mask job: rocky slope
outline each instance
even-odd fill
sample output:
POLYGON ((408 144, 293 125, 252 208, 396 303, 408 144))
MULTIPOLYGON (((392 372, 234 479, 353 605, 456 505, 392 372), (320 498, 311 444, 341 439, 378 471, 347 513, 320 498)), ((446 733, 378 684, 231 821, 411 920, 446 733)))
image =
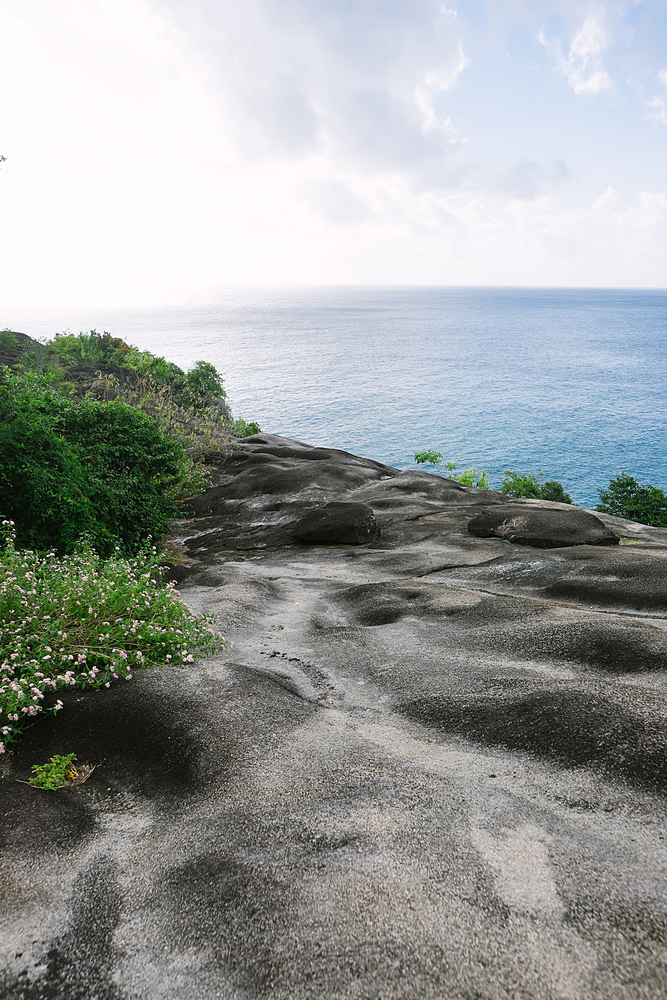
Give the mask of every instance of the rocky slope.
POLYGON ((187 668, 160 668, 103 693, 70 692, 59 719, 43 721, 26 734, 0 781, 3 904, 1 997, 116 1000, 359 998, 457 1000, 630 1000, 667 997, 667 909, 665 664, 667 649, 667 532, 544 501, 517 501, 418 472, 401 472, 359 457, 259 434, 240 443, 230 458, 211 456, 215 485, 195 502, 168 542, 183 596, 194 608, 217 612, 235 644, 233 651, 187 668), (43 793, 17 781, 55 752, 70 752, 98 767, 85 786, 43 793))

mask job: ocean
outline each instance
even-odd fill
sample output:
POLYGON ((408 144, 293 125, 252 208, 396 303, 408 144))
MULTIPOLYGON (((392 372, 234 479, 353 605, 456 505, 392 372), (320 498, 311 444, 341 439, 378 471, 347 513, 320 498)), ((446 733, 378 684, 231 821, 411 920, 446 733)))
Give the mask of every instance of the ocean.
POLYGON ((40 311, 13 310, 0 317, 0 324, 36 336, 52 336, 59 330, 102 329, 186 367, 201 358, 212 362, 223 375, 234 414, 259 423, 263 430, 315 444, 345 449, 403 469, 414 468, 414 451, 435 449, 462 468, 477 466, 497 486, 505 469, 538 474, 561 481, 576 502, 590 507, 598 502, 597 490, 622 471, 667 490, 667 291, 569 289, 412 287, 240 288, 171 307, 40 311))

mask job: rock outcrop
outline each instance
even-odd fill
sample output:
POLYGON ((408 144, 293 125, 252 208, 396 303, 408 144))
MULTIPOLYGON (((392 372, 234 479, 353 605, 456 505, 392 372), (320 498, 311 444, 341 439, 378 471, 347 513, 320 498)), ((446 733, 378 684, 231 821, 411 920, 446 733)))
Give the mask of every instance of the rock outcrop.
POLYGON ((577 545, 618 545, 620 540, 618 535, 604 524, 599 517, 589 511, 564 504, 548 504, 543 501, 525 501, 521 504, 502 504, 480 512, 468 522, 469 534, 479 537, 499 537, 515 543, 541 548, 560 548, 577 545))
POLYGON ((241 441, 229 458, 212 456, 213 487, 188 505, 168 542, 184 597, 195 609, 216 612, 235 645, 231 653, 187 667, 163 667, 104 692, 68 692, 61 715, 31 728, 6 764, 1 796, 3 927, 0 997, 23 998, 302 1000, 309 998, 624 1000, 667 997, 667 724, 665 710, 667 647, 667 532, 547 501, 519 501, 417 471, 403 472, 342 452, 259 434, 241 441), (55 752, 73 752, 98 768, 86 784, 51 794, 17 782, 55 752))

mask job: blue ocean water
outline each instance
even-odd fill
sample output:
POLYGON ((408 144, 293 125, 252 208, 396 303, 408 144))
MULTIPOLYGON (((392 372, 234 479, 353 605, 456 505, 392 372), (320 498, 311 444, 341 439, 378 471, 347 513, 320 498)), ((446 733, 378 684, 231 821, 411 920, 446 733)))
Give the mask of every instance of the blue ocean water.
POLYGON ((51 336, 58 330, 103 329, 187 367, 200 357, 212 362, 222 371, 235 415, 257 420, 263 429, 312 443, 346 449, 403 468, 411 468, 415 450, 436 449, 463 468, 474 464, 498 484, 504 469, 537 473, 562 481, 577 503, 595 505, 598 488, 623 470, 667 490, 667 291, 414 287, 328 287, 233 290, 204 300, 168 308, 76 310, 0 317, 0 322, 35 336, 51 336))

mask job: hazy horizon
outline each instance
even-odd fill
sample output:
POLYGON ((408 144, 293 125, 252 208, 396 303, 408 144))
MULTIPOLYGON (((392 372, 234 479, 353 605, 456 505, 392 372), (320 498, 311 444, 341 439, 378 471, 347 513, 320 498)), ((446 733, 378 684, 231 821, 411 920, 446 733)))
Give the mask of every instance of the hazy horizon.
POLYGON ((667 272, 667 10, 660 0, 613 3, 608 0, 470 0, 453 10, 434 0, 281 0, 209 3, 199 0, 46 0, 0 0, 0 154, 7 158, 0 166, 0 307, 152 306, 205 297, 231 287, 372 286, 665 288, 667 272))

